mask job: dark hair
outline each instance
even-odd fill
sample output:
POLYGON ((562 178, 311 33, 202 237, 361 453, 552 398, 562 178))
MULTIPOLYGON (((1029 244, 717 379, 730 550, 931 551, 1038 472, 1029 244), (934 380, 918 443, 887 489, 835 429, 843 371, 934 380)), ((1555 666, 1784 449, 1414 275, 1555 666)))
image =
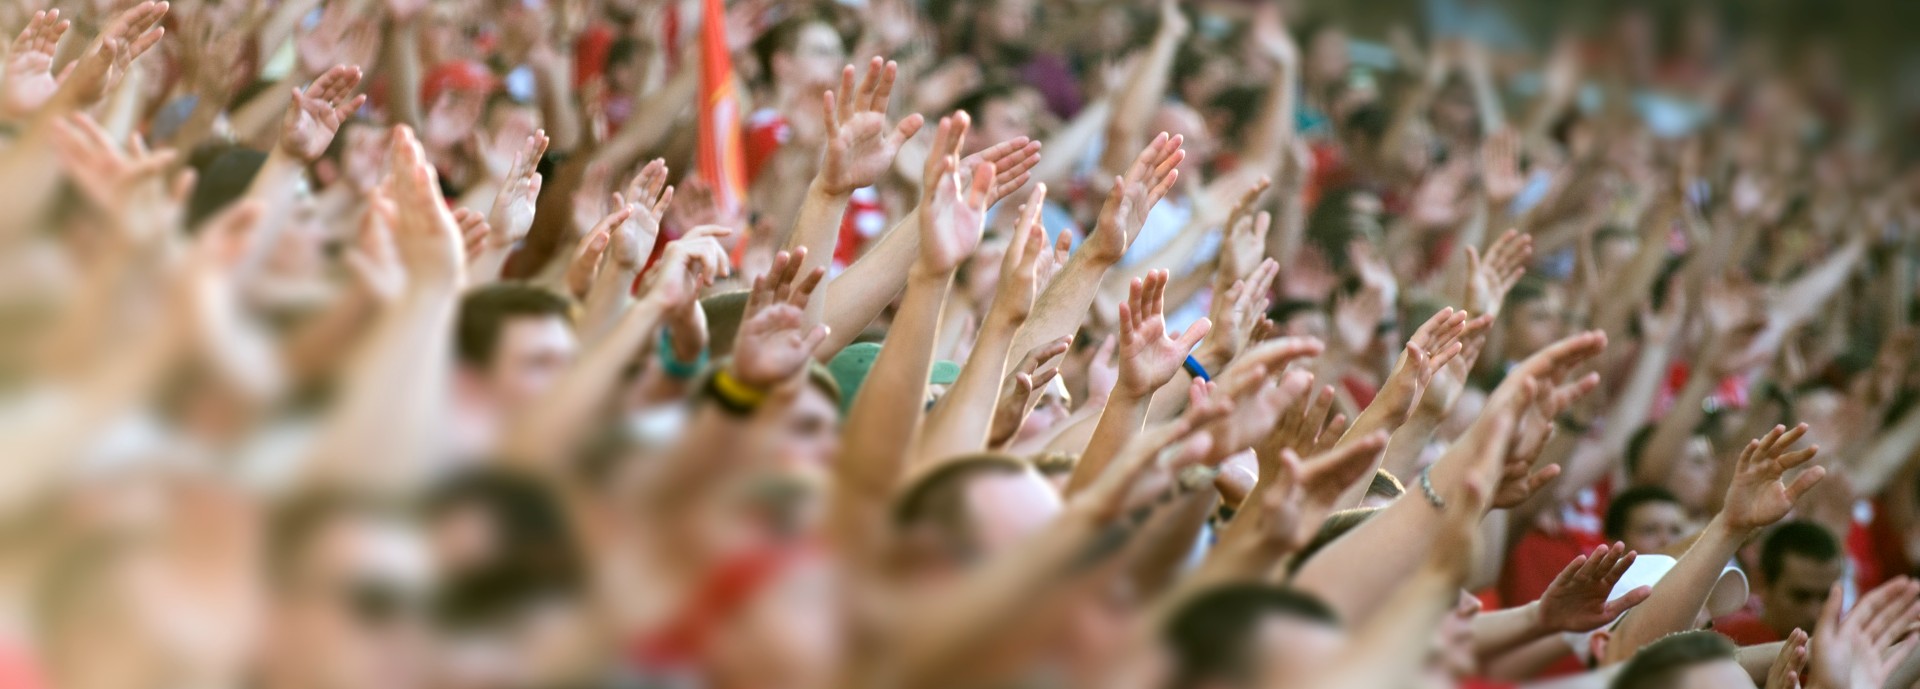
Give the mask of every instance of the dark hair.
POLYGON ((1636 653, 1608 686, 1612 689, 1666 689, 1677 685, 1677 680, 1691 667, 1718 661, 1735 659, 1737 650, 1732 641, 1715 632, 1702 630, 1673 634, 1645 646, 1636 653))
POLYGON ((186 225, 189 231, 197 230, 201 224, 243 197, 254 178, 266 161, 268 154, 252 149, 235 146, 208 152, 199 158, 205 161, 205 166, 196 166, 197 182, 188 199, 186 214, 186 225))
POLYGON ((485 366, 490 362, 498 346, 501 334, 508 322, 515 318, 551 316, 569 320, 572 304, 567 298, 549 290, 523 283, 501 282, 474 289, 462 298, 457 319, 455 338, 456 356, 460 363, 477 367, 485 366))
POLYGON ((976 454, 945 460, 910 483, 900 494, 892 507, 893 524, 902 531, 931 528, 951 554, 964 558, 969 556, 976 550, 968 512, 966 488, 975 478, 990 475, 1014 475, 1035 471, 1030 464, 1018 458, 1000 454, 976 454))
POLYGON ((1791 554, 1822 563, 1834 561, 1841 556, 1840 544, 1833 534, 1823 527, 1811 521, 1795 520, 1782 523, 1771 530, 1764 540, 1761 548, 1760 561, 1761 575, 1768 586, 1777 581, 1783 569, 1786 557, 1791 554))
POLYGON ((1175 665, 1173 687, 1180 689, 1200 686, 1215 680, 1250 681, 1257 652, 1254 646, 1255 633, 1262 620, 1274 616, 1293 618, 1337 628, 1340 622, 1335 612, 1321 599, 1305 592, 1264 583, 1239 583, 1225 585, 1199 593, 1175 611, 1162 629, 1163 639, 1172 652, 1175 665))
POLYGON ((1603 524, 1603 533, 1608 540, 1617 540, 1623 537, 1633 512, 1643 505, 1653 503, 1666 503, 1679 505, 1680 501, 1672 492, 1660 486, 1637 486, 1623 492, 1614 498, 1608 508, 1603 524))
POLYGON ((343 490, 321 489, 301 493, 277 506, 268 517, 265 562, 269 582, 281 586, 292 584, 310 547, 335 523, 361 515, 397 514, 393 506, 371 497, 343 490))
POLYGON ((1395 476, 1383 468, 1378 468, 1375 473, 1364 496, 1383 498, 1390 500, 1397 499, 1406 493, 1404 486, 1395 476))
POLYGON ((1624 451, 1623 464, 1629 477, 1634 475, 1650 442, 1655 431, 1655 425, 1650 423, 1639 427, 1629 439, 1624 451))
POLYGON ((773 79, 772 59, 777 55, 791 52, 797 47, 801 34, 808 25, 821 24, 832 30, 841 37, 843 44, 851 42, 842 34, 830 15, 816 8, 806 8, 768 28, 764 34, 750 46, 761 71, 762 78, 773 79))
POLYGON ((953 110, 967 113, 976 125, 980 122, 986 106, 993 101, 1015 98, 1018 92, 1015 85, 1003 82, 990 82, 979 87, 959 99, 954 105, 953 110))
POLYGON ((1503 303, 1502 314, 1513 313, 1513 309, 1520 305, 1543 299, 1547 296, 1547 284, 1545 280, 1532 275, 1524 275, 1516 282, 1503 303))
POLYGON ((457 472, 427 490, 422 509, 429 520, 440 519, 466 509, 479 509, 498 547, 492 558, 448 572, 434 602, 435 618, 449 629, 467 629, 489 625, 509 617, 539 601, 576 596, 584 590, 585 566, 573 539, 574 534, 559 499, 543 481, 520 471, 483 463, 457 472))
POLYGON ((1354 508, 1336 512, 1328 516, 1317 533, 1294 557, 1288 564, 1289 575, 1297 572, 1313 556, 1339 538, 1374 516, 1381 508, 1354 508))

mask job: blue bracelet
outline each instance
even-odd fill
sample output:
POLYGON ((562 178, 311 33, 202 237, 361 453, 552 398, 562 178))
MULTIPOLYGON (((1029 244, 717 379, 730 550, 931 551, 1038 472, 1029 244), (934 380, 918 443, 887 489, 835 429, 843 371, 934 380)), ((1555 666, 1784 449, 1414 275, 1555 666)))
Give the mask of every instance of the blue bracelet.
POLYGON ((1209 382, 1211 381, 1211 377, 1202 365, 1193 357, 1193 356, 1188 355, 1184 363, 1184 368, 1195 378, 1209 382))
POLYGON ((703 347, 693 362, 681 362, 675 359, 670 335, 664 328, 661 332, 658 350, 662 369, 668 376, 677 380, 692 380, 707 366, 710 357, 707 349, 703 347))

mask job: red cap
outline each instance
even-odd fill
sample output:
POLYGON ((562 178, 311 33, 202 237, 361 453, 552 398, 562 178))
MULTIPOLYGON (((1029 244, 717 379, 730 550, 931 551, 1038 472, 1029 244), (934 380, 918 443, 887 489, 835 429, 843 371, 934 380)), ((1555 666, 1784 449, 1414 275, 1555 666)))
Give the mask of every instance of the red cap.
POLYGON ((440 95, 450 90, 490 92, 497 86, 498 80, 486 66, 478 62, 465 60, 457 60, 443 63, 433 68, 424 78, 422 84, 422 104, 430 108, 440 95))

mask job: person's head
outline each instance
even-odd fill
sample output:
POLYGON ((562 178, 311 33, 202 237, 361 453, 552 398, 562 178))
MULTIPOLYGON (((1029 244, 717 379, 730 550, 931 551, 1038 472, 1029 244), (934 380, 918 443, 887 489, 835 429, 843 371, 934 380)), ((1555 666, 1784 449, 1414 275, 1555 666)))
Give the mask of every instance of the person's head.
POLYGON ((773 26, 755 43, 754 48, 764 74, 779 88, 799 89, 803 92, 835 88, 847 60, 845 41, 834 25, 822 16, 812 13, 804 13, 785 20, 773 26))
POLYGON ((1322 302, 1302 299, 1286 299, 1278 302, 1269 309, 1267 317, 1280 327, 1280 336, 1289 337, 1311 337, 1323 339, 1328 336, 1330 323, 1327 313, 1323 307, 1322 302))
POLYGON ((400 512, 383 503, 346 493, 322 492, 296 497, 270 516, 267 561, 271 608, 265 675, 292 686, 327 686, 402 687, 419 685, 428 669, 423 662, 428 630, 425 619, 433 583, 432 560, 421 534, 400 512))
POLYGON ((1752 679, 1737 661, 1735 644, 1725 637, 1710 631, 1690 631, 1670 635, 1644 647, 1631 658, 1609 686, 1613 689, 1725 689, 1729 687, 1755 687, 1752 679))
POLYGON ((1196 595, 1171 616, 1163 628, 1162 637, 1175 662, 1173 689, 1223 689, 1258 686, 1262 677, 1273 676, 1268 668, 1284 668, 1291 676, 1310 672, 1341 652, 1347 641, 1336 613, 1323 601, 1305 592, 1264 583, 1227 584, 1196 595))
POLYGON ((1518 281, 1509 293, 1503 306, 1501 318, 1505 321, 1503 344, 1507 358, 1518 361, 1561 339, 1566 329, 1561 292, 1555 284, 1529 276, 1518 281))
POLYGON ((988 84, 963 97, 955 106, 955 110, 966 112, 971 119, 971 125, 962 148, 964 154, 972 154, 1000 142, 1023 136, 1031 137, 1036 135, 1034 101, 1024 96, 1021 89, 1009 84, 988 84))
POLYGON ((1336 273, 1346 273, 1352 263, 1348 255, 1350 244, 1358 239, 1378 244, 1383 232, 1381 221, 1383 207, 1380 197, 1371 191, 1355 186, 1346 186, 1328 190, 1317 202, 1307 219, 1306 233, 1309 247, 1318 251, 1336 273))
POLYGON ((1178 169, 1183 179, 1201 179, 1190 175, 1197 175, 1209 165, 1218 151, 1218 146, 1204 116, 1192 107, 1178 102, 1169 101, 1161 104, 1149 126, 1150 132, 1162 132, 1183 137, 1182 147, 1187 152, 1178 169))
MULTIPOLYGON (((1717 467, 1711 444, 1702 428, 1695 431, 1681 450, 1681 455, 1671 463, 1671 472, 1663 485, 1688 515, 1701 515, 1707 511, 1717 484, 1715 479, 1717 467)), ((1630 476, 1648 458, 1644 456, 1650 449, 1655 426, 1647 425, 1638 430, 1629 441, 1625 456, 1625 464, 1630 476)))
POLYGON ((1825 528, 1813 522, 1795 520, 1775 526, 1763 542, 1760 554, 1762 618, 1767 625, 1784 636, 1796 628, 1811 631, 1833 585, 1844 574, 1844 561, 1838 540, 1825 528))
POLYGON ((982 0, 975 4, 976 11, 972 19, 972 27, 976 57, 997 62, 1023 60, 1032 49, 1038 6, 1036 0, 982 0))
POLYGON ((1018 429, 1014 438, 1016 442, 1033 439, 1063 423, 1072 413, 1072 400, 1063 380, 1057 375, 1039 391, 1039 400, 1018 429))
POLYGON ((1607 225, 1596 232, 1592 240, 1595 266, 1600 276, 1620 275, 1619 271, 1625 267, 1638 250, 1639 242, 1637 234, 1630 228, 1619 225, 1607 225))
POLYGON ((1317 91, 1331 88, 1345 79, 1350 65, 1348 38, 1344 30, 1333 22, 1308 20, 1299 24, 1298 39, 1303 52, 1303 62, 1302 78, 1308 88, 1317 91))
POLYGON ((571 304, 567 298, 545 289, 519 283, 498 283, 469 291, 460 303, 455 336, 456 354, 463 373, 496 402, 511 409, 532 401, 545 392, 572 361, 578 347, 570 316, 571 304))
MULTIPOLYGON (((843 349, 830 360, 827 367, 840 392, 840 407, 843 414, 850 411, 857 394, 877 359, 883 344, 876 342, 858 342, 843 349)), ((953 361, 937 360, 933 364, 929 373, 929 402, 937 395, 936 387, 950 385, 957 380, 961 367, 953 361)))
POLYGON ((1403 495, 1405 491, 1403 484, 1389 472, 1383 469, 1377 469, 1362 500, 1361 508, 1381 508, 1386 506, 1403 495))
POLYGON ((1685 536, 1689 525, 1686 511, 1670 491, 1656 486, 1640 486, 1626 490, 1614 498, 1608 509, 1603 526, 1604 535, 1608 540, 1622 542, 1637 553, 1661 553, 1685 536))
POLYGON ((943 460, 911 481, 893 504, 893 519, 897 532, 912 549, 912 565, 930 566, 932 571, 965 566, 982 560, 1042 528, 1062 509, 1060 494, 1029 462, 1000 454, 978 454, 943 460))
POLYGON ((787 409, 780 440, 775 444, 780 466, 805 471, 823 471, 829 468, 840 447, 841 409, 841 392, 835 380, 825 367, 817 363, 810 363, 806 381, 791 405, 787 409))

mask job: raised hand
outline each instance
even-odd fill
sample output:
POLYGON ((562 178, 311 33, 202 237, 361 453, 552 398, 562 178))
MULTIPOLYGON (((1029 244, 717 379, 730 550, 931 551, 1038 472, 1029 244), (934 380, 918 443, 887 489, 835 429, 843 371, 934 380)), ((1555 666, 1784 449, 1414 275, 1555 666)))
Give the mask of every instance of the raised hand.
POLYGON ((1465 346, 1460 340, 1465 333, 1468 320, 1466 312, 1445 307, 1420 326, 1406 344, 1400 357, 1381 390, 1382 400, 1395 405, 1394 419, 1403 419, 1418 403, 1437 374, 1462 353, 1465 346))
POLYGON ((383 192, 395 209, 392 226, 396 254, 405 270, 408 290, 457 290, 464 282, 464 253, 459 229, 442 196, 436 173, 410 128, 403 125, 393 128, 391 156, 392 167, 383 192))
POLYGON ((1048 257, 1045 235, 1039 221, 1040 211, 1046 195, 1046 185, 1037 185, 1024 204, 1019 207, 1019 219, 1002 259, 998 284, 989 314, 1007 319, 1013 323, 1023 322, 1029 314, 1035 301, 1046 285, 1040 273, 1042 260, 1048 257))
POLYGON ((367 207, 358 226, 354 244, 343 253, 343 260, 354 277, 359 288, 367 295, 381 302, 391 302, 399 298, 405 289, 407 278, 405 268, 401 265, 392 230, 398 210, 378 186, 368 193, 367 207))
POLYGON ((1645 601, 1651 593, 1651 586, 1641 586, 1612 601, 1608 600, 1610 592, 1634 561, 1638 555, 1618 542, 1609 545, 1603 544, 1589 554, 1577 557, 1558 574, 1543 594, 1539 602, 1539 621, 1545 629, 1562 632, 1583 633, 1608 625, 1627 611, 1645 601))
POLYGON ((803 373, 813 353, 827 337, 830 328, 823 324, 808 327, 804 312, 808 302, 824 276, 825 267, 818 267, 803 277, 798 274, 804 259, 804 248, 799 248, 794 256, 782 251, 775 255, 773 270, 754 279, 735 344, 733 358, 729 364, 731 374, 742 383, 761 388, 769 388, 803 373))
POLYGON ((629 184, 624 196, 617 193, 614 198, 615 205, 625 211, 622 221, 612 228, 608 259, 621 269, 630 272, 637 272, 642 268, 658 237, 661 219, 673 196, 673 187, 665 185, 668 171, 663 160, 655 159, 642 168, 629 184))
POLYGON ((487 251, 487 238, 492 231, 486 216, 469 208, 461 207, 453 210, 453 218, 458 227, 465 255, 471 270, 474 263, 480 260, 487 251))
POLYGON ((1224 234, 1215 281, 1217 286, 1248 278, 1266 258, 1267 240, 1271 227, 1271 214, 1257 211, 1257 206, 1264 193, 1271 185, 1271 179, 1263 176, 1247 190, 1236 204, 1224 228, 1224 234))
POLYGON ((891 165, 901 145, 916 134, 924 122, 919 114, 911 115, 889 127, 887 112, 888 103, 898 71, 897 63, 874 57, 858 87, 854 83, 855 68, 850 64, 843 69, 840 90, 828 90, 822 98, 827 141, 819 176, 824 191, 836 195, 851 194, 854 190, 875 184, 891 165))
POLYGON ((1168 381, 1177 373, 1191 351, 1211 329, 1211 322, 1203 318, 1182 333, 1175 335, 1167 331, 1164 302, 1168 273, 1163 270, 1153 270, 1144 278, 1135 278, 1130 285, 1129 300, 1119 306, 1119 343, 1118 350, 1120 374, 1115 391, 1142 399, 1168 381))
POLYGON ((1117 383, 1119 375, 1117 356, 1118 337, 1114 335, 1108 335, 1096 349, 1092 358, 1088 363, 1086 377, 1086 399, 1080 401, 1082 406, 1095 405, 1104 406, 1117 383))
POLYGON ((73 105, 85 107, 97 102, 124 77, 131 63, 159 42, 166 30, 158 25, 169 9, 169 3, 149 0, 132 6, 113 18, 88 50, 74 62, 65 76, 61 78, 60 91, 70 92, 73 105))
POLYGON ((1059 375, 1058 365, 1040 371, 1038 367, 1065 354, 1071 346, 1071 335, 1056 340, 1042 344, 1029 352, 1011 367, 1001 387, 990 428, 988 446, 997 447, 1011 439, 1019 430, 1032 407, 1034 393, 1043 389, 1059 375))
MULTIPOLYGON (((960 170, 973 170, 981 163, 991 163, 995 171, 988 204, 992 206, 1026 185, 1030 178, 1030 170, 1040 162, 1042 143, 1025 137, 1018 137, 998 143, 961 159, 960 170)), ((957 113, 955 117, 962 117, 965 113, 957 113)), ((960 138, 964 139, 964 129, 960 138)))
POLYGON ((719 241, 732 234, 732 229, 719 226, 702 226, 689 231, 682 237, 667 244, 660 259, 649 272, 641 290, 641 299, 659 305, 666 313, 677 313, 692 308, 702 290, 712 286, 716 280, 731 274, 731 266, 725 246, 719 241))
MULTIPOLYGON (((969 183, 963 184, 957 154, 948 151, 928 165, 935 174, 926 188, 920 221, 922 235, 919 255, 914 268, 927 275, 949 276, 975 251, 984 230, 984 220, 994 175, 994 165, 980 162, 972 171, 969 183)), ((963 133, 965 128, 964 117, 955 129, 963 133)), ((943 120, 942 129, 947 128, 947 122, 943 120)))
POLYGON ((1524 187, 1526 179, 1519 169, 1519 156, 1520 138, 1518 133, 1510 128, 1504 128, 1487 137, 1481 148, 1480 157, 1482 184, 1490 204, 1494 210, 1503 212, 1524 187))
POLYGON ((1454 339, 1463 346, 1461 351, 1435 372, 1415 407, 1416 413, 1437 421, 1447 415, 1465 388, 1470 373, 1480 354, 1484 349, 1494 317, 1488 313, 1465 321, 1460 332, 1454 339))
MULTIPOLYGON (((605 254, 610 242, 610 235, 606 228, 597 228, 581 242, 568 266, 564 278, 568 291, 576 300, 585 301, 598 274, 605 254)), ((606 216, 612 221, 608 227, 623 221, 625 217, 606 216)))
POLYGON ((328 70, 305 89, 294 88, 291 93, 292 103, 284 119, 280 144, 281 150, 299 160, 311 162, 324 154, 343 122, 359 109, 366 99, 365 95, 353 95, 363 76, 358 66, 338 65, 328 70))
POLYGON ((1532 253, 1532 237, 1513 230, 1506 230, 1489 248, 1484 256, 1473 247, 1467 247, 1467 278, 1464 302, 1469 310, 1496 317, 1507 294, 1525 272, 1527 263, 1532 253))
POLYGON ((1780 651, 1769 668, 1768 679, 1764 689, 1801 689, 1801 678, 1806 668, 1809 657, 1809 635, 1803 630, 1795 628, 1783 642, 1780 651))
POLYGON ((1818 452, 1818 445, 1795 451, 1790 448, 1806 434, 1808 426, 1803 423, 1791 429, 1779 425, 1761 438, 1750 441, 1738 458, 1721 516, 1729 526, 1737 530, 1754 530, 1770 525, 1785 517, 1796 501, 1823 478, 1826 471, 1824 467, 1815 465, 1802 472, 1789 484, 1782 481, 1785 473, 1810 461, 1818 452))
POLYGON ((1279 264, 1271 259, 1265 259, 1243 280, 1235 280, 1224 292, 1215 296, 1209 310, 1209 317, 1216 326, 1202 347, 1211 366, 1220 366, 1232 362, 1253 340, 1256 327, 1263 323, 1270 301, 1268 296, 1279 271, 1279 264))
POLYGON ((164 183, 164 174, 177 157, 171 149, 148 150, 138 134, 129 137, 123 150, 105 129, 83 112, 54 122, 51 132, 53 145, 74 185, 111 220, 126 238, 138 242, 165 237, 169 232, 179 229, 187 194, 192 189, 192 173, 182 173, 170 187, 164 183))
POLYGON ((1536 380, 1528 383, 1531 394, 1527 406, 1517 420, 1501 481, 1494 495, 1493 507, 1508 508, 1520 505, 1560 473, 1562 467, 1553 463, 1534 471, 1533 466, 1553 434, 1557 419, 1579 399, 1599 386, 1598 373, 1590 373, 1565 385, 1555 386, 1536 380))
POLYGON ((1862 596, 1854 607, 1842 617, 1841 610, 1845 598, 1843 584, 1834 584, 1811 636, 1810 655, 1806 669, 1807 686, 1826 689, 1882 687, 1890 672, 1913 647, 1914 639, 1899 641, 1907 632, 1911 619, 1899 619, 1910 613, 1907 609, 1920 590, 1910 578, 1899 577, 1862 596))
MULTIPOLYGON (((1329 419, 1336 393, 1332 386, 1323 386, 1316 394, 1299 396, 1292 407, 1283 412, 1266 437, 1254 447, 1262 460, 1279 455, 1281 451, 1290 449, 1298 453, 1310 456, 1321 454, 1333 448, 1348 426, 1345 414, 1334 414, 1329 419)), ((1311 373, 1297 371, 1288 373, 1287 377, 1302 377, 1307 388, 1312 388, 1314 378, 1311 373)))
POLYGON ((58 42, 72 24, 61 18, 59 9, 36 12, 12 44, 5 67, 4 77, 0 79, 0 114, 10 118, 23 118, 36 112, 58 91, 59 81, 51 72, 58 42))
POLYGON ((1178 167, 1185 157, 1181 136, 1162 132, 1138 155, 1125 174, 1115 178, 1113 187, 1101 210, 1096 228, 1086 240, 1082 250, 1090 252, 1090 256, 1109 264, 1117 263, 1136 240, 1151 208, 1165 197, 1179 177, 1178 167))
POLYGON ((516 154, 504 184, 497 194, 487 217, 492 230, 485 236, 489 247, 500 250, 509 248, 523 239, 531 228, 543 179, 535 169, 550 142, 544 130, 537 130, 527 137, 524 148, 516 154))

